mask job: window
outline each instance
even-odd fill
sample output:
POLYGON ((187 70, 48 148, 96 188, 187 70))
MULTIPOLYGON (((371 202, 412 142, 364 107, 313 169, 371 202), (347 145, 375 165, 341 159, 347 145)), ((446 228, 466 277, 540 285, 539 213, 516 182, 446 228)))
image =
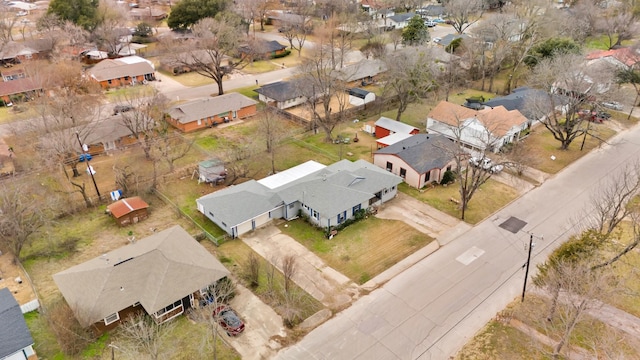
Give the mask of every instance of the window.
POLYGON ((386 170, 390 172, 393 170, 393 164, 391 162, 387 162, 386 165, 386 170))
POLYGON ((182 307, 182 300, 179 300, 169 305, 155 313, 156 318, 158 318, 164 314, 178 308, 182 307))
POLYGON ((361 204, 359 204, 355 206, 352 209, 352 214, 354 215, 359 211, 361 210, 361 204))
POLYGON ((106 81, 109 83, 107 84, 111 85, 112 84, 112 80, 111 79, 106 81))
POLYGON ((129 76, 125 76, 124 79, 126 81, 130 80, 129 79, 129 76))
POLYGON ((406 176, 406 169, 402 168, 400 168, 400 177, 402 177, 404 179, 406 176))
POLYGON ((104 321, 105 325, 109 325, 119 320, 119 315, 116 311, 116 313, 110 315, 105 318, 104 317, 104 321))
POLYGON ((425 182, 429 181, 430 179, 430 171, 426 173, 425 176, 425 182))
POLYGON ((313 213, 313 217, 318 220, 319 220, 320 217, 318 212, 314 210, 313 213))
POLYGON ((452 170, 452 166, 450 164, 448 167, 447 165, 446 171, 451 171, 452 170))

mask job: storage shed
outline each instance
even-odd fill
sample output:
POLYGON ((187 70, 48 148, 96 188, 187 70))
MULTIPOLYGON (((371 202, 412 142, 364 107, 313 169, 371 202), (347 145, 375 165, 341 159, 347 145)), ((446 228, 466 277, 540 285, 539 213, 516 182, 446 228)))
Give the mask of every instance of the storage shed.
POLYGON ((208 183, 215 183, 216 184, 225 180, 227 174, 222 160, 215 158, 216 159, 211 159, 200 162, 198 171, 199 175, 198 181, 208 183))
POLYGON ((351 105, 358 106, 366 104, 375 100, 375 93, 359 88, 353 88, 349 90, 349 101, 351 105))
POLYGON ((149 205, 139 197, 132 197, 119 200, 107 206, 107 212, 111 214, 120 226, 126 226, 130 224, 134 224, 148 217, 148 209, 149 205))

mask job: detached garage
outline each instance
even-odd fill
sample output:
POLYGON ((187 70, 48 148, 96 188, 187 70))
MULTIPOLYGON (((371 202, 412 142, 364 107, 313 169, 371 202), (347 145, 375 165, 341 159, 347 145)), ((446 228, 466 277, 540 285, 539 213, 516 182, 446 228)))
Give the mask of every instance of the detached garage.
POLYGON ((357 88, 353 88, 349 90, 349 101, 351 105, 358 106, 366 104, 375 100, 375 93, 363 89, 357 88))

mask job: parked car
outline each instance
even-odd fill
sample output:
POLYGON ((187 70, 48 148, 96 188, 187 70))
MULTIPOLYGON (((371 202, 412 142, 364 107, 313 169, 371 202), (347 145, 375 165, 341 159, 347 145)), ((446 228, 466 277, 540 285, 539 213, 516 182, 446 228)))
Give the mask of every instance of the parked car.
POLYGON ((470 165, 480 168, 493 174, 496 174, 500 172, 504 169, 504 165, 498 164, 494 165, 491 159, 486 157, 479 159, 475 157, 471 157, 469 160, 470 165))
POLYGON ((618 102, 614 101, 609 101, 607 102, 603 102, 602 105, 604 107, 615 110, 620 111, 624 110, 623 109, 623 105, 618 102))
POLYGON ((440 37, 434 37, 433 40, 433 42, 438 43, 442 40, 440 37))
POLYGON ((117 114, 130 111, 134 109, 134 107, 130 105, 126 104, 124 105, 116 105, 114 108, 113 115, 117 115, 117 114))
POLYGON ((430 27, 434 27, 438 24, 437 23, 431 20, 429 20, 424 22, 425 24, 425 26, 430 27))
POLYGON ((232 336, 238 335, 244 331, 245 326, 243 322, 234 310, 230 307, 225 305, 221 305, 216 308, 213 312, 212 316, 216 319, 221 327, 226 331, 227 335, 232 336))

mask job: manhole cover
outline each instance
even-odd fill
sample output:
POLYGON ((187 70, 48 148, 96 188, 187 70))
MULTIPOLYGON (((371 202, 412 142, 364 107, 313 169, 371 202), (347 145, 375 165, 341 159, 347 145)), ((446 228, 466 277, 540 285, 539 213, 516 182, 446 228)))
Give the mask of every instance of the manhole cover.
POLYGON ((509 231, 515 234, 519 232, 523 227, 527 225, 527 222, 524 221, 512 216, 508 219, 499 225, 499 227, 509 231))

